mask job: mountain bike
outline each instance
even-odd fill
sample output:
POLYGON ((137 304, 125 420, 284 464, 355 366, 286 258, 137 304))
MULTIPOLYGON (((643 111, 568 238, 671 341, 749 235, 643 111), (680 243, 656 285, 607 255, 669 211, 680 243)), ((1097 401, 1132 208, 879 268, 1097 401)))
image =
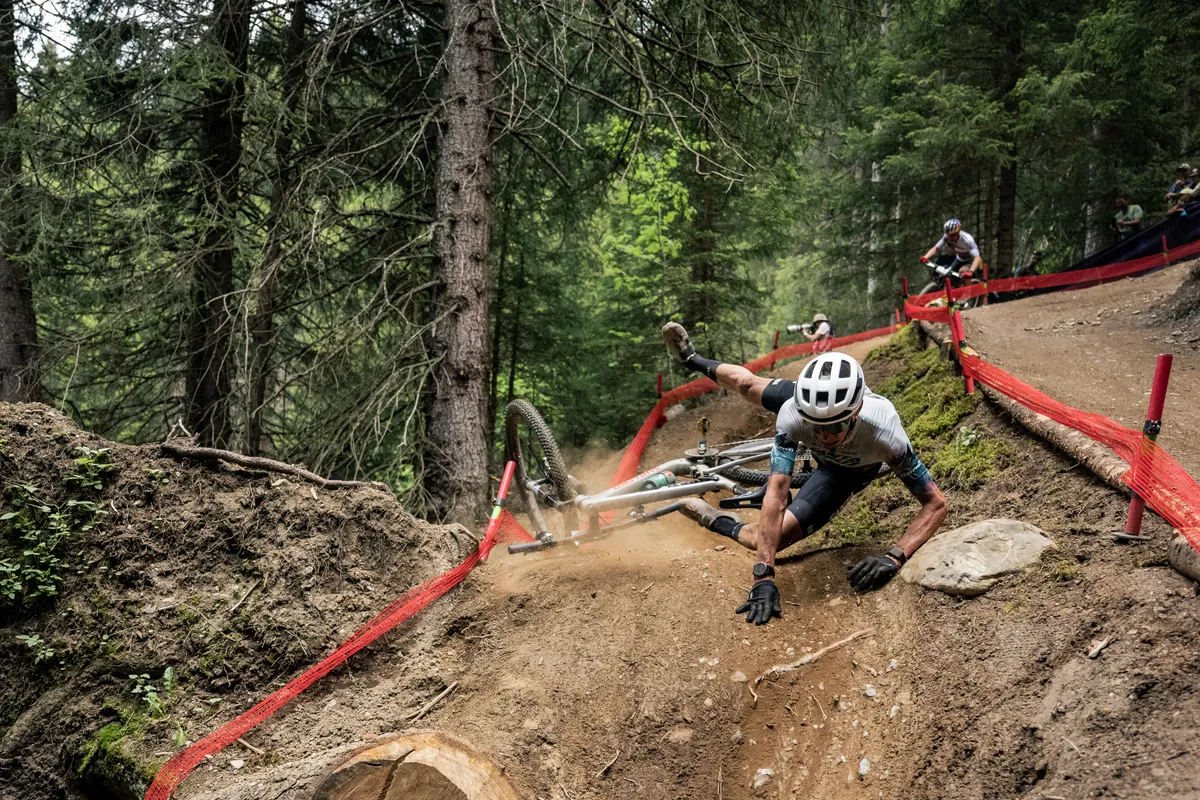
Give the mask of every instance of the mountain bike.
MULTIPOLYGON (((980 283, 968 269, 961 272, 954 269, 955 261, 947 264, 940 264, 931 262, 926 265, 934 271, 934 279, 923 288, 919 294, 925 294, 938 291, 944 291, 946 278, 950 279, 952 288, 959 289, 980 283)), ((979 296, 954 300, 960 307, 966 309, 974 308, 980 301, 979 296)))
MULTIPOLYGON (((526 400, 514 400, 507 406, 505 422, 506 459, 516 462, 514 482, 536 534, 533 542, 509 545, 509 553, 535 552, 566 543, 579 543, 604 536, 620 528, 643 524, 679 510, 680 499, 718 492, 730 493, 716 504, 723 509, 761 508, 769 472, 752 466, 767 459, 774 442, 772 437, 714 444, 707 442, 708 420, 702 417, 698 422, 700 438, 696 447, 621 484, 594 494, 585 493, 582 484, 569 473, 557 443, 541 414, 526 400), (586 520, 585 527, 575 528, 580 519, 586 520)), ((816 467, 810 452, 804 452, 797 460, 791 478, 792 489, 800 487, 816 467)))

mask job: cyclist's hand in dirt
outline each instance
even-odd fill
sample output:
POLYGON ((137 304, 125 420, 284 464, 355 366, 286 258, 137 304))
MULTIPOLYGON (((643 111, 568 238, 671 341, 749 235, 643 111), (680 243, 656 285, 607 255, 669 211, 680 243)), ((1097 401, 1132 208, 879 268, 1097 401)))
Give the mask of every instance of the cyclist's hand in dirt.
POLYGON ((746 622, 761 625, 767 624, 772 617, 781 617, 781 603, 779 591, 774 581, 769 579, 757 581, 750 590, 748 599, 735 610, 736 614, 746 613, 746 622))
POLYGON ((857 591, 864 592, 881 588, 889 582, 900 569, 899 563, 888 555, 867 556, 855 564, 848 567, 848 579, 852 587, 857 591))

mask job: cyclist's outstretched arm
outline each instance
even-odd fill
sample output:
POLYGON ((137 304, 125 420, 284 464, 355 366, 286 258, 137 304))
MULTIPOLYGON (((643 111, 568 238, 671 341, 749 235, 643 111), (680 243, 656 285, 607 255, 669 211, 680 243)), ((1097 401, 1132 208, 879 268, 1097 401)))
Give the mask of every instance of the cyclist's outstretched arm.
POLYGON ((758 376, 739 365, 719 363, 714 371, 713 379, 721 387, 737 393, 748 401, 756 405, 761 405, 763 391, 770 382, 768 378, 758 376))

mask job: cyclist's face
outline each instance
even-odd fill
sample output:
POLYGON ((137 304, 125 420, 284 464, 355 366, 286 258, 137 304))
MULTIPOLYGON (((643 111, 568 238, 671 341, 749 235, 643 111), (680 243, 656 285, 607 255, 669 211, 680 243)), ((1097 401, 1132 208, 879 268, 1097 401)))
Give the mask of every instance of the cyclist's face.
POLYGON ((833 449, 842 443, 846 439, 853 422, 853 418, 843 423, 827 426, 813 426, 814 433, 820 445, 826 449, 833 449))
POLYGON ((959 232, 954 232, 946 234, 948 241, 953 242, 958 240, 959 236, 959 232))

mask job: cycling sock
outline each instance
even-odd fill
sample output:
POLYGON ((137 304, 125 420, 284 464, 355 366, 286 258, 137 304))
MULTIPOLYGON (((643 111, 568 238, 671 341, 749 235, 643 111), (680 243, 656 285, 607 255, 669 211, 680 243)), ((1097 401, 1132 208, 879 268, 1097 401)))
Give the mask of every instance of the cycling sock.
POLYGON ((727 536, 736 542, 738 531, 747 523, 741 522, 736 522, 731 518, 727 516, 722 516, 714 520, 710 527, 711 530, 723 536, 727 536))
POLYGON ((692 356, 683 362, 683 366, 691 370, 700 372, 712 380, 716 380, 716 371, 722 362, 702 357, 697 354, 693 354, 692 356))

